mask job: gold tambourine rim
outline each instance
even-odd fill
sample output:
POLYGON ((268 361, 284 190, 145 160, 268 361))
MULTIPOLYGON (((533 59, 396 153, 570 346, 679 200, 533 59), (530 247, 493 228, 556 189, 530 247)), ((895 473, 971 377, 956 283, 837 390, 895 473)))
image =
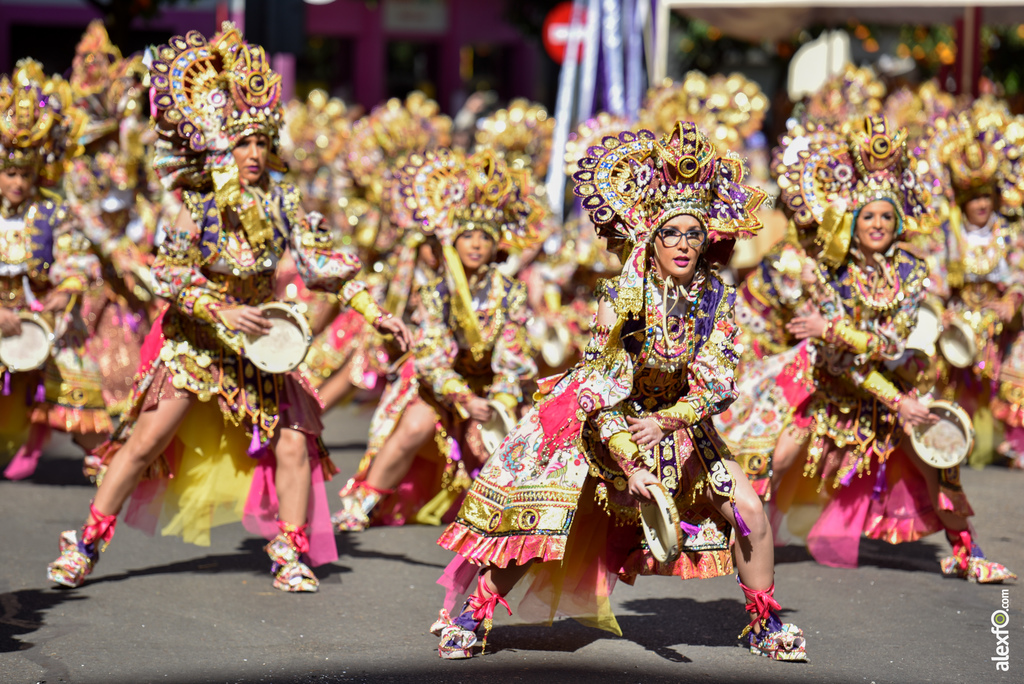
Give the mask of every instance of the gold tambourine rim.
POLYGON ((0 348, 0 363, 11 372, 29 372, 41 368, 46 364, 46 360, 51 356, 55 338, 55 334, 52 326, 37 312, 29 310, 22 310, 17 312, 18 317, 24 321, 32 322, 42 328, 45 334, 47 342, 47 351, 41 363, 35 366, 22 368, 22 367, 12 365, 2 358, 2 348, 0 348))
POLYGON ((968 413, 957 403, 944 400, 934 400, 927 404, 929 411, 936 409, 943 409, 959 418, 962 426, 965 426, 967 431, 966 435, 968 443, 965 453, 956 463, 945 465, 938 465, 932 462, 928 454, 923 448, 919 431, 915 429, 911 431, 911 441, 916 453, 924 462, 933 467, 940 468, 948 468, 958 466, 968 458, 973 449, 975 440, 975 431, 973 423, 968 413))
POLYGON ((954 318, 948 324, 944 325, 936 344, 943 357, 948 362, 955 367, 960 368, 967 368, 972 365, 977 354, 978 348, 977 336, 972 328, 964 321, 958 318, 954 318), (947 351, 948 343, 951 338, 946 336, 946 332, 951 329, 956 329, 969 343, 969 347, 966 356, 970 357, 965 361, 951 359, 947 351))
POLYGON ((281 302, 269 302, 256 306, 261 312, 272 311, 281 311, 289 315, 292 320, 296 322, 306 341, 304 354, 297 364, 289 369, 281 371, 270 370, 263 367, 262 362, 250 355, 250 344, 262 338, 251 338, 247 335, 242 334, 242 348, 249 361, 265 372, 273 374, 284 374, 293 371, 301 365, 307 356, 312 343, 312 334, 309 325, 304 316, 299 313, 292 304, 281 302))
POLYGON ((648 485, 648 490, 654 498, 654 502, 641 502, 641 522, 650 553, 659 563, 669 563, 675 561, 681 554, 684 541, 680 524, 679 514, 674 502, 661 482, 648 485), (671 545, 663 542, 657 537, 658 531, 651 529, 644 512, 654 507, 660 516, 663 511, 667 511, 670 522, 669 528, 675 533, 675 544, 671 545), (655 551, 652 539, 657 539, 665 552, 665 558, 659 558, 659 553, 655 551))

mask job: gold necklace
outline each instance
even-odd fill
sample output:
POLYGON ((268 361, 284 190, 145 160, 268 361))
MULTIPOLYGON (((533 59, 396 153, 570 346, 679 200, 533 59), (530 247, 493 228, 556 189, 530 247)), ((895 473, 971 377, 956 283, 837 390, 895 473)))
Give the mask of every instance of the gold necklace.
POLYGON ((855 263, 850 265, 850 271, 853 281, 853 290, 857 299, 870 308, 880 312, 893 308, 899 304, 900 283, 895 266, 887 262, 880 262, 879 269, 869 274, 864 271, 855 263), (883 271, 891 267, 891 278, 883 271))

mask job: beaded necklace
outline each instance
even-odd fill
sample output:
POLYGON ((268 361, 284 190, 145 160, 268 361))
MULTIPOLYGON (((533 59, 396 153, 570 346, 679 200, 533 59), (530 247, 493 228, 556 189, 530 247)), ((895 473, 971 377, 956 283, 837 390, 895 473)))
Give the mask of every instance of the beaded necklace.
POLYGON ((988 275, 1005 259, 1007 252, 1006 241, 1002 228, 1002 223, 996 220, 991 232, 991 238, 987 244, 976 246, 967 246, 963 259, 964 266, 969 274, 980 276, 988 275))
POLYGON ((645 320, 646 324, 644 342, 636 365, 642 368, 653 353, 666 363, 664 370, 671 373, 689 364, 695 355, 697 303, 704 281, 703 273, 698 273, 688 289, 672 286, 663 281, 651 270, 645 296, 645 320), (685 315, 678 317, 671 325, 668 314, 682 298, 685 303, 685 315), (658 284, 662 285, 660 307, 656 297, 656 292, 658 284), (660 339, 654 330, 659 326, 662 332, 660 339), (670 290, 674 300, 670 307, 669 302, 670 290))
POLYGON ((853 283, 852 288, 856 298, 870 309, 881 312, 895 308, 901 301, 901 283, 896 265, 884 260, 878 263, 878 269, 868 272, 864 271, 857 263, 851 263, 848 269, 853 283))

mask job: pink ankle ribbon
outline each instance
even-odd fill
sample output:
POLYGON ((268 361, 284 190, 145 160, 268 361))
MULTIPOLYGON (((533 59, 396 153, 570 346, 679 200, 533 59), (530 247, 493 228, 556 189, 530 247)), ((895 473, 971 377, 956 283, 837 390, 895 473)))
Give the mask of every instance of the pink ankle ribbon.
POLYGON ((93 524, 88 524, 83 527, 82 538, 82 544, 88 544, 93 543, 98 540, 102 540, 105 544, 109 544, 114 535, 117 521, 117 515, 106 515, 99 512, 91 502, 90 504, 90 513, 94 520, 93 524))
POLYGON ((281 522, 279 524, 281 530, 287 537, 294 550, 300 555, 309 553, 309 540, 306 532, 308 524, 297 526, 281 522))
POLYGON ((469 602, 470 608, 474 611, 472 616, 474 620, 492 619, 498 604, 501 604, 508 612, 508 616, 512 615, 511 609, 504 597, 497 593, 492 593, 486 588, 482 575, 478 582, 478 591, 469 597, 469 602), (487 598, 482 598, 479 594, 486 591, 491 595, 487 598))
POLYGON ((766 590, 752 590, 741 582, 740 583, 741 588, 748 602, 744 608, 749 612, 756 612, 756 616, 750 623, 752 627, 762 619, 769 617, 772 610, 780 611, 781 607, 773 597, 774 589, 774 584, 766 590))

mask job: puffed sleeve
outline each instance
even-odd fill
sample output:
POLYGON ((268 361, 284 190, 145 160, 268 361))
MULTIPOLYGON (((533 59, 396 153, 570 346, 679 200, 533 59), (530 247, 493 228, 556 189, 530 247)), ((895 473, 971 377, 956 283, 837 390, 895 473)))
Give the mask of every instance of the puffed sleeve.
POLYGON ((184 204, 173 224, 167 228, 165 239, 159 246, 152 270, 156 285, 156 294, 166 299, 182 313, 191 317, 199 317, 216 324, 207 306, 201 303, 198 312, 195 304, 200 301, 218 302, 218 295, 208 288, 208 280, 200 268, 202 258, 200 248, 201 230, 199 226, 204 216, 204 205, 212 203, 212 192, 208 197, 194 191, 184 191, 183 196, 184 204))
POLYGON ((422 309, 424 313, 423 319, 418 327, 414 349, 414 367, 419 378, 430 388, 434 395, 446 403, 453 405, 461 398, 473 393, 463 377, 452 367, 458 352, 458 345, 447 322, 445 314, 447 296, 439 278, 438 280, 421 288, 422 309))

